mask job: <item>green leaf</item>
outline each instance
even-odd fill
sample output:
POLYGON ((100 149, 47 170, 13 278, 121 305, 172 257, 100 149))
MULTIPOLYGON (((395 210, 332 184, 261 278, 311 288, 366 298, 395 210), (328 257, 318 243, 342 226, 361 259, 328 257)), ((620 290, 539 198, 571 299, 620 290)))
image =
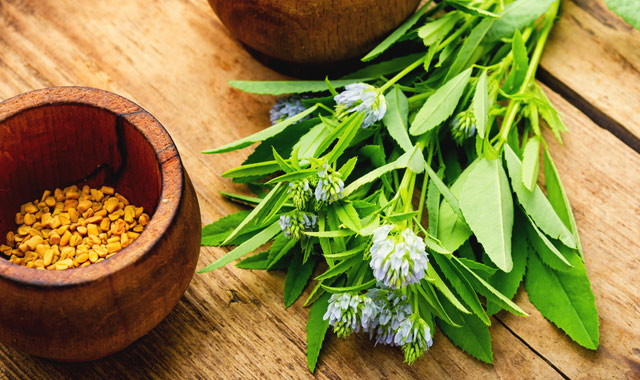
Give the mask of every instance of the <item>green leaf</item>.
POLYGON ((431 2, 431 0, 425 4, 417 11, 410 17, 406 20, 398 27, 386 38, 366 55, 362 60, 364 62, 370 61, 385 51, 397 41, 419 20, 422 15, 426 10, 431 2))
POLYGON ((452 264, 457 264, 458 271, 462 272, 477 292, 481 294, 492 302, 516 315, 525 316, 529 315, 521 309, 518 305, 514 303, 493 287, 472 270, 464 265, 457 257, 453 256, 452 264))
POLYGON ((527 144, 525 145, 523 157, 522 170, 522 181, 524 186, 530 191, 534 191, 539 174, 540 165, 539 157, 540 141, 537 136, 528 140, 527 144))
POLYGON ((441 270, 444 276, 451 284, 466 306, 470 308, 472 312, 480 318, 485 325, 490 325, 490 320, 482 306, 474 289, 467 279, 466 276, 453 266, 450 260, 441 255, 432 255, 441 270))
POLYGON ((469 68, 448 81, 434 92, 427 100, 420 110, 411 124, 410 133, 415 136, 420 135, 436 127, 452 115, 458 103, 469 80, 472 70, 473 69, 469 68))
POLYGON ((199 273, 205 273, 219 268, 257 249, 275 236, 281 232, 278 222, 276 222, 257 234, 252 238, 245 242, 214 262, 197 272, 199 273))
POLYGON ((266 270, 268 266, 268 262, 269 252, 265 251, 252 256, 246 258, 236 264, 236 268, 237 267, 241 269, 256 270, 266 270))
POLYGON ((483 71, 478 80, 472 102, 472 108, 474 116, 476 120, 476 126, 478 134, 482 139, 485 135, 485 131, 487 127, 489 111, 489 99, 487 79, 487 72, 483 71))
POLYGON ((355 167, 358 158, 356 157, 352 157, 345 163, 343 165, 338 171, 341 175, 343 181, 347 179, 355 167))
POLYGON ((457 12, 449 12, 438 18, 437 19, 427 23, 418 29, 418 36, 422 39, 425 46, 430 46, 443 39, 454 27, 461 18, 461 14, 457 12))
POLYGON ((297 245, 297 241, 292 239, 287 238, 284 234, 279 234, 274 240, 269 250, 269 258, 267 266, 267 270, 283 269, 289 266, 285 264, 283 258, 285 258, 290 251, 297 245))
POLYGON ((611 10, 619 16, 630 25, 639 30, 640 30, 640 3, 636 0, 605 0, 605 2, 609 8, 611 10))
POLYGON ((398 57, 378 63, 369 65, 361 69, 340 78, 341 79, 366 78, 376 78, 399 72, 422 57, 425 54, 423 52, 412 54, 406 56, 398 57))
POLYGON ((362 123, 364 119, 365 114, 361 112, 359 113, 355 113, 353 117, 349 119, 345 126, 345 130, 336 143, 333 148, 326 156, 326 160, 330 163, 334 163, 344 152, 349 146, 353 140, 359 130, 362 123))
POLYGON ((233 214, 231 214, 219 219, 215 222, 206 226, 202 230, 202 240, 201 244, 204 246, 220 246, 231 232, 236 227, 249 215, 249 211, 244 210, 233 214))
POLYGON ((494 41, 503 38, 512 36, 516 30, 528 25, 543 15, 555 0, 516 0, 506 6, 487 34, 487 40, 494 41))
MULTIPOLYGON (((452 190, 449 189, 440 178, 440 177, 425 161, 424 166, 426 171, 434 185, 438 188, 438 191, 442 194, 444 199, 449 205, 451 209, 455 214, 461 218, 463 218, 463 215, 459 208, 457 197, 452 190)), ((456 190, 461 190, 461 188, 456 190)))
POLYGON ((500 160, 490 160, 479 158, 464 184, 460 197, 460 206, 467 223, 491 259, 501 270, 508 272, 512 269, 511 246, 511 235, 513 227, 513 201, 507 177, 500 160))
POLYGON ((322 285, 324 289, 331 293, 335 293, 354 292, 362 290, 368 289, 375 285, 377 281, 375 278, 371 280, 362 284, 345 287, 334 287, 322 285))
POLYGON ((436 271, 434 270, 432 265, 429 265, 427 269, 427 276, 430 282, 432 282, 442 295, 443 294, 457 309, 466 314, 470 314, 471 313, 457 298, 440 277, 436 271))
POLYGON ((468 3, 462 1, 456 0, 446 0, 446 3, 454 8, 462 11, 465 13, 475 16, 493 18, 498 18, 499 15, 489 11, 477 8, 472 6, 468 3))
POLYGON ((285 159, 281 157, 278 153, 275 148, 272 148, 272 152, 274 160, 275 160, 283 172, 287 173, 294 172, 295 168, 285 161, 285 159))
POLYGON ((350 184, 345 188, 343 193, 345 198, 358 189, 362 186, 373 181, 378 179, 384 174, 390 171, 403 168, 406 168, 410 160, 417 151, 417 148, 414 148, 411 152, 407 152, 394 161, 381 167, 375 169, 371 171, 365 175, 359 178, 350 184))
POLYGON ((280 167, 276 161, 264 161, 266 162, 254 163, 240 166, 229 170, 223 173, 221 177, 228 178, 236 178, 254 176, 263 176, 279 171, 280 167))
MULTIPOLYGON (((271 203, 272 200, 278 198, 283 190, 281 183, 275 186, 249 214, 233 231, 225 240, 222 244, 224 245, 230 242, 234 238, 240 234, 249 224, 260 216, 267 205, 271 203)), ((284 191, 288 191, 285 188, 284 191)))
MULTIPOLYGON (((463 321, 460 327, 454 327, 446 323, 437 323, 444 334, 457 346, 475 358, 486 363, 493 363, 493 355, 491 345, 491 339, 487 325, 474 314, 459 314, 463 321)), ((445 301, 442 305, 446 311, 450 313, 456 312, 454 308, 445 301)))
POLYGON ((362 228, 362 225, 360 221, 360 218, 356 210, 352 204, 348 202, 342 202, 334 206, 335 210, 340 221, 348 228, 355 232, 359 232, 362 228))
POLYGON ((504 151, 512 187, 516 195, 519 202, 523 207, 526 212, 540 229, 552 238, 561 240, 564 244, 571 248, 576 248, 575 238, 563 223, 556 213, 540 188, 536 184, 534 191, 530 191, 524 187, 521 176, 522 172, 522 165, 519 159, 509 145, 505 145, 504 151))
POLYGON ((394 86, 385 96, 387 103, 387 110, 382 120, 390 135, 406 153, 413 149, 413 145, 408 134, 408 122, 409 106, 407 97, 404 94, 398 87, 394 86))
POLYGON ((313 232, 305 232, 305 235, 314 237, 323 238, 330 238, 343 237, 350 236, 355 234, 355 232, 350 230, 335 230, 335 231, 313 232))
POLYGON ((310 177, 318 171, 315 169, 303 169, 294 172, 288 173, 278 177, 272 179, 267 182, 269 184, 281 182, 291 182, 310 177))
MULTIPOLYGON (((328 90, 326 82, 324 81, 230 81, 229 84, 235 88, 250 93, 259 94, 280 95, 311 92, 319 92, 328 90)), ((331 82, 334 88, 340 88, 350 84, 369 80, 374 78, 356 78, 345 80, 335 80, 331 82)))
POLYGON ((210 154, 215 154, 228 152, 244 148, 251 145, 256 142, 263 141, 280 133, 293 124, 301 120, 317 110, 318 105, 315 105, 296 115, 252 135, 215 149, 204 151, 201 153, 210 154))
MULTIPOLYGON (((510 299, 514 297, 524 276, 529 249, 527 243, 526 236, 522 227, 522 216, 518 217, 520 213, 516 213, 515 225, 512 237, 512 248, 513 268, 509 273, 498 270, 494 275, 489 278, 488 282, 497 290, 510 299)), ((492 315, 503 309, 497 304, 487 300, 487 314, 492 315)))
POLYGON ((309 318, 306 326, 307 334, 307 358, 309 370, 313 373, 315 369, 324 339, 329 326, 329 321, 323 319, 328 307, 329 294, 323 294, 312 306, 309 313, 309 318))
POLYGON ((466 267, 474 272, 479 276, 486 280, 488 278, 494 275, 498 270, 495 268, 478 262, 467 258, 461 257, 457 259, 466 267))
POLYGON ((342 261, 338 264, 329 269, 315 279, 318 281, 322 281, 333 277, 338 276, 344 273, 353 267, 353 266, 362 262, 362 257, 356 257, 358 256, 346 259, 342 261))
POLYGON ((509 94, 514 94, 518 93, 525 79, 529 64, 527 50, 523 39, 519 30, 516 30, 512 41, 513 59, 513 66, 502 87, 505 92, 509 94))
POLYGON ((319 122, 319 118, 308 119, 302 120, 290 126, 280 133, 265 140, 257 146, 253 153, 251 153, 243 163, 243 165, 272 160, 273 154, 271 149, 275 148, 286 157, 292 153, 293 147, 300 139, 304 135, 309 132, 309 130, 319 122))
POLYGON ((312 256, 303 264, 301 255, 295 255, 291 261, 286 276, 284 287, 284 303, 287 308, 293 304, 297 300, 304 290, 310 279, 317 262, 316 258, 312 256))
MULTIPOLYGON (((462 216, 462 212, 456 213, 449 202, 444 198, 440 205, 439 213, 437 238, 442 242, 445 247, 451 251, 455 251, 471 236, 472 232, 462 216)), ((474 162, 463 171, 458 177, 451 187, 450 193, 455 197, 460 194, 470 172, 473 170, 474 162)))
POLYGON ((525 282, 526 289, 530 300, 542 314, 546 318, 564 331, 575 341, 586 348, 596 350, 599 344, 599 328, 598 313, 584 264, 579 256, 573 255, 570 259, 573 269, 567 272, 557 272, 543 264, 536 254, 529 255, 528 267, 525 282))
POLYGON ((532 247, 543 261, 552 268, 556 270, 563 271, 569 270, 572 266, 563 253, 561 253, 558 249, 535 224, 530 218, 525 218, 529 222, 525 226, 528 239, 532 247))
POLYGON ((386 158, 384 150, 381 145, 366 145, 360 149, 360 154, 364 157, 369 158, 374 167, 376 168, 384 166, 386 163, 386 158))
POLYGON ((582 248, 575 219, 568 198, 561 181, 556 167, 548 150, 545 150, 544 159, 545 184, 549 201, 556 212, 565 225, 573 232, 576 243, 577 249, 581 257, 583 257, 582 248))
MULTIPOLYGON (((448 314, 444 309, 442 305, 434 291, 431 285, 427 282, 423 280, 420 284, 412 288, 417 289, 418 293, 421 297, 424 302, 420 303, 419 309, 424 312, 424 307, 433 314, 448 324, 456 327, 460 327, 448 314)), ((453 309, 457 313, 454 315, 459 316, 457 310, 453 309)))
POLYGON ((455 59, 449 68, 445 80, 448 80, 458 74, 464 69, 472 64, 472 61, 476 51, 482 42, 495 20, 488 18, 489 19, 484 19, 476 26, 472 30, 468 37, 464 41, 455 59))
POLYGON ((417 211, 410 211, 412 212, 398 213, 390 214, 387 218, 389 222, 396 224, 411 219, 417 215, 417 211))
POLYGON ((428 233, 434 236, 438 236, 439 207, 440 203, 440 193, 437 186, 435 185, 434 181, 429 181, 427 188, 426 206, 427 210, 428 222, 428 227, 427 229, 428 233))

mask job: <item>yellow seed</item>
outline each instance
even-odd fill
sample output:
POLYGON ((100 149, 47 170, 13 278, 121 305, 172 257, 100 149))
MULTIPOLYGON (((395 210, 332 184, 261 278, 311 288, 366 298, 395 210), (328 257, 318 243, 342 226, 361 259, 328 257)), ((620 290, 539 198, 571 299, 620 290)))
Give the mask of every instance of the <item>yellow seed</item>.
POLYGON ((87 227, 82 226, 78 226, 76 230, 82 235, 86 235, 88 231, 87 227))
POLYGON ((15 233, 11 231, 9 231, 6 236, 6 240, 8 244, 13 245, 13 244, 15 241, 15 233))
POLYGON ((0 244, 0 252, 2 252, 6 254, 6 253, 11 251, 11 247, 7 245, 2 244, 1 246, 0 244))
POLYGON ((26 266, 29 268, 35 268, 35 264, 32 262, 30 261, 26 263, 26 266))
POLYGON ((44 257, 44 255, 51 247, 48 246, 44 244, 41 244, 37 245, 35 250, 37 253, 39 257, 44 257))
POLYGON ((78 245, 82 242, 82 238, 81 235, 76 232, 71 237, 69 243, 70 246, 74 247, 78 245))
POLYGON ((124 212, 124 221, 128 223, 132 223, 134 221, 135 215, 135 207, 129 205, 125 207, 124 212))
POLYGON ((107 216, 107 210, 103 209, 101 203, 100 205, 100 209, 94 213, 94 216, 98 216, 103 217, 103 218, 107 216))
POLYGON ((44 239, 40 236, 34 236, 25 242, 25 243, 28 247, 31 250, 35 250, 35 249, 38 244, 42 244, 44 241, 44 239))
POLYGON ((100 223, 100 229, 103 231, 108 231, 110 228, 110 220, 108 219, 102 219, 102 221, 100 223))
POLYGON ((96 202, 100 202, 104 197, 104 193, 99 190, 93 189, 92 188, 90 192, 92 197, 96 202))
POLYGON ((93 247, 93 251, 100 257, 104 257, 108 254, 110 253, 107 247, 108 246, 101 245, 97 245, 93 247))
POLYGON ((24 223, 24 215, 20 213, 17 213, 15 218, 15 222, 18 226, 19 225, 24 223))
POLYGON ((89 254, 87 253, 82 253, 76 257, 76 261, 79 263, 83 263, 87 261, 89 258, 89 254))
POLYGON ((59 215, 55 215, 49 222, 49 226, 53 229, 56 229, 62 225, 61 219, 59 215))
POLYGON ((44 266, 48 266, 52 263, 53 255, 53 250, 49 249, 51 250, 47 250, 43 258, 43 264, 44 266))
POLYGON ((113 212, 119 207, 119 203, 120 203, 118 199, 113 197, 108 199, 107 200, 104 204, 104 208, 106 209, 108 213, 112 213, 113 212))
POLYGON ((111 225, 110 232, 114 235, 120 235, 126 232, 126 224, 122 219, 118 219, 113 223, 111 225))
POLYGON ((103 194, 109 195, 113 195, 115 192, 114 187, 102 186, 100 190, 103 194))
POLYGON ((21 225, 17 230, 18 234, 21 235, 26 235, 30 233, 31 227, 30 227, 26 225, 21 225))
POLYGON ((61 250, 61 259, 62 257, 63 256, 69 258, 74 257, 76 253, 76 249, 72 247, 63 247, 61 250))
POLYGON ((56 245, 60 244, 61 238, 61 237, 57 231, 53 231, 55 232, 51 232, 48 237, 51 244, 55 244, 56 245))
POLYGON ((137 207, 135 210, 135 218, 137 219, 141 216, 144 211, 144 208, 142 207, 137 207))
POLYGON ((24 205, 24 211, 27 213, 36 213, 38 212, 38 208, 32 203, 31 202, 24 205))
POLYGON ((84 220, 84 225, 93 224, 101 222, 103 218, 102 216, 93 216, 84 220))
POLYGON ((137 238, 140 234, 135 232, 130 231, 128 232, 127 233, 127 234, 130 240, 133 240, 137 238))
POLYGON ((29 213, 24 215, 24 224, 31 226, 32 225, 36 222, 36 218, 34 214, 31 214, 29 213))
POLYGON ((79 201, 76 199, 66 199, 63 205, 63 210, 67 211, 72 208, 76 208, 77 209, 79 205, 79 201))
MULTIPOLYGON (((57 262, 54 266, 56 270, 65 270, 69 268, 69 265, 63 264, 62 264, 59 262, 57 262)), ((73 265, 73 262, 72 263, 73 265)))
POLYGON ((120 242, 113 242, 115 243, 111 243, 107 244, 107 249, 109 253, 113 253, 121 250, 122 248, 120 242))
POLYGON ((122 247, 122 248, 126 248, 130 243, 130 241, 128 236, 125 232, 125 234, 122 234, 120 238, 120 243, 122 247))
POLYGON ((32 227, 29 232, 30 235, 33 236, 39 236, 44 237, 41 231, 37 229, 32 227))
POLYGON ((65 195, 66 199, 69 200, 75 200, 79 199, 80 195, 77 191, 67 191, 65 195))
POLYGON ((48 196, 44 201, 46 205, 46 206, 50 207, 54 207, 56 204, 56 199, 54 197, 50 196, 48 196))
POLYGON ((89 258, 90 262, 95 263, 98 259, 98 254, 94 251, 89 251, 89 258))
POLYGON ((140 233, 144 230, 144 226, 140 225, 136 225, 133 229, 134 232, 136 233, 140 233))
POLYGON ((46 213, 42 215, 41 220, 41 224, 46 225, 48 225, 52 218, 52 217, 51 213, 46 213))
POLYGON ((66 231, 65 231, 60 240, 60 246, 64 246, 68 245, 70 240, 72 236, 72 235, 68 230, 66 231))
POLYGON ((50 190, 45 190, 43 193, 42 198, 41 196, 41 201, 45 201, 46 199, 47 198, 52 194, 50 190))
POLYGON ((66 225, 71 223, 70 218, 68 213, 63 213, 59 214, 59 217, 62 225, 66 225))
POLYGON ((90 236, 93 235, 97 235, 100 233, 96 224, 90 223, 92 224, 88 224, 86 228, 87 228, 87 232, 90 236))

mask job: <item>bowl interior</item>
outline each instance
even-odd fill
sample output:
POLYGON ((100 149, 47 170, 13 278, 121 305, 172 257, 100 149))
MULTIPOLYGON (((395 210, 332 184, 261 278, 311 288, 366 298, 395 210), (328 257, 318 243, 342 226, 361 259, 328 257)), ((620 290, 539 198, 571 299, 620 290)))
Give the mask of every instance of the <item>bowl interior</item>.
POLYGON ((85 104, 62 103, 43 105, 25 109, 0 122, 0 244, 5 242, 6 232, 15 229, 15 215, 23 203, 39 199, 44 191, 76 184, 87 184, 93 187, 105 185, 113 186, 133 204, 143 207, 149 215, 153 215, 162 190, 160 165, 154 149, 139 130, 124 118, 108 110, 85 104))

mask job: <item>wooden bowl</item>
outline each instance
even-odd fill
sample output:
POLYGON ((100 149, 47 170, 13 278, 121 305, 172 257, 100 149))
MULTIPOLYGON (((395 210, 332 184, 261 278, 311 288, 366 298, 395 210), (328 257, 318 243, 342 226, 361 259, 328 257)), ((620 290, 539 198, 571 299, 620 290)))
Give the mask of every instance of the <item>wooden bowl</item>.
POLYGON ((132 244, 109 259, 86 267, 57 271, 42 271, 13 264, 4 258, 0 259, 0 342, 33 355, 64 361, 86 361, 103 357, 123 349, 153 328, 172 310, 186 289, 194 273, 200 249, 201 228, 198 202, 192 185, 173 142, 164 128, 154 117, 134 103, 117 95, 97 89, 74 87, 59 87, 28 92, 0 103, 0 241, 4 243, 6 232, 15 229, 14 219, 20 205, 40 197, 44 190, 85 182, 91 186, 112 185, 135 205, 143 206, 152 217, 146 229, 132 244))
POLYGON ((393 0, 389 1, 371 0, 310 0, 208 0, 217 15, 233 36, 254 50, 281 61, 312 65, 316 66, 361 57, 401 23, 415 10, 421 0, 393 0))

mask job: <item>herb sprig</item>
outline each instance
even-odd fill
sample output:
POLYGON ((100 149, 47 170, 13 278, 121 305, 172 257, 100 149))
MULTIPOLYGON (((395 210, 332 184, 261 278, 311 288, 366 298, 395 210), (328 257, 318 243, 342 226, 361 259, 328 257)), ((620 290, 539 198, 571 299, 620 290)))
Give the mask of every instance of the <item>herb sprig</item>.
POLYGON ((268 270, 287 269, 284 296, 286 307, 296 301, 316 271, 315 284, 304 306, 311 306, 308 328, 308 366, 313 372, 328 326, 340 337, 364 331, 379 343, 400 346, 409 365, 430 348, 437 326, 458 346, 481 361, 493 362, 488 317, 503 309, 520 316, 527 314, 511 300, 523 278, 532 304, 582 346, 596 350, 599 339, 597 311, 585 269, 577 228, 567 197, 541 131, 547 125, 558 139, 567 128, 534 78, 543 49, 558 12, 559 1, 547 0, 451 0, 425 5, 362 60, 375 62, 356 72, 334 81, 232 82, 233 87, 260 94, 295 94, 279 100, 271 115, 274 125, 253 135, 205 153, 225 153, 261 142, 243 165, 222 174, 252 187, 256 198, 225 194, 231 199, 255 207, 221 219, 203 230, 203 245, 238 246, 200 271, 204 273, 223 266, 270 242, 270 248, 238 263, 239 268, 268 270), (403 44, 412 53, 394 58, 386 52, 393 44, 403 44), (547 195, 537 186, 542 153, 547 195))

